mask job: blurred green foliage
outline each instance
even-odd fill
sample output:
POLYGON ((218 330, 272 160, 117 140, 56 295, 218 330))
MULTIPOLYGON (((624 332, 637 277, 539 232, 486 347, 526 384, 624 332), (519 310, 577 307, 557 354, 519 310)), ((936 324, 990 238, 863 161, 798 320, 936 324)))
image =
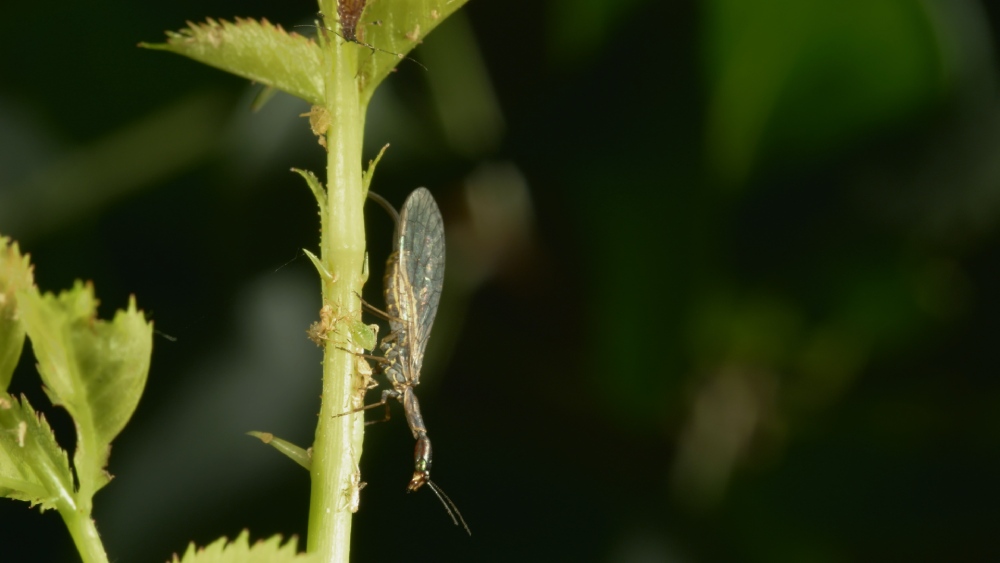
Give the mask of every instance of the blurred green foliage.
POLYGON ((912 117, 944 94, 956 69, 950 68, 933 15, 926 5, 911 0, 824 2, 714 0, 703 3, 703 61, 708 82, 706 148, 710 168, 723 181, 742 185, 760 161, 766 164, 775 159, 795 160, 801 167, 829 157, 864 136, 912 117))
MULTIPOLYGON (((996 560, 992 518, 999 493, 1000 399, 996 355, 1000 196, 995 7, 980 0, 939 2, 838 0, 503 2, 475 0, 411 54, 429 69, 402 64, 371 101, 366 159, 391 142, 371 188, 397 203, 417 185, 428 185, 442 205, 448 234, 448 278, 421 388, 424 415, 435 438, 435 473, 477 533, 472 544, 456 535, 432 499, 403 495, 411 437, 397 419, 369 429, 362 469, 365 482, 355 528, 358 559, 742 561, 996 560)), ((40 262, 61 264, 46 286, 92 277, 106 295, 136 293, 179 344, 156 347, 149 394, 115 448, 120 483, 106 489, 109 554, 127 560, 178 549, 190 538, 209 540, 248 524, 256 537, 302 532, 306 478, 283 459, 269 465, 241 432, 263 426, 296 443, 309 443, 319 373, 302 331, 317 318, 318 302, 295 308, 297 291, 313 291, 309 260, 286 261, 316 239, 315 205, 287 168, 319 169, 322 157, 295 102, 280 95, 254 116, 244 82, 129 47, 201 16, 260 14, 288 28, 315 19, 311 3, 253 8, 220 1, 210 5, 51 10, 46 21, 17 6, 0 44, 10 49, 45 29, 60 28, 85 56, 68 56, 47 43, 0 68, 11 79, 0 86, 0 232, 18 237, 40 262), (75 166, 86 173, 56 174, 120 133, 185 102, 212 111, 133 142, 121 168, 75 166), (238 406, 219 414, 190 403, 173 419, 180 396, 234 396, 238 406), (198 474, 177 469, 176 458, 205 460, 198 474), (42 190, 39 178, 58 178, 64 198, 42 190), (73 104, 58 95, 64 82, 77 85, 73 104), (252 365, 232 360, 250 348, 261 356, 252 365), (163 493, 143 499, 151 481, 163 493)), ((380 265, 390 244, 390 222, 375 212, 368 217, 370 263, 380 265)), ((42 519, 2 511, 3 522, 33 530, 42 519)), ((378 302, 378 283, 368 283, 366 299, 378 302)))

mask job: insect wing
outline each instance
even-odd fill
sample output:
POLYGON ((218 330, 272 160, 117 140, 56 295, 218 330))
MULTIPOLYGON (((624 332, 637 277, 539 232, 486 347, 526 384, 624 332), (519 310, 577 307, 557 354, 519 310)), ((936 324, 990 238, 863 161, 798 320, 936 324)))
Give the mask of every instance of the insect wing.
POLYGON ((412 299, 409 289, 409 283, 404 272, 401 267, 400 259, 401 253, 398 248, 401 237, 397 237, 396 248, 392 253, 387 261, 384 279, 384 295, 386 302, 386 310, 389 315, 390 333, 399 333, 404 336, 396 337, 405 339, 405 335, 410 332, 413 324, 413 308, 412 299))
POLYGON ((428 338, 437 312, 444 279, 445 245, 443 222, 438 206, 427 188, 418 188, 407 199, 402 209, 400 228, 399 274, 406 279, 405 287, 398 287, 400 292, 408 292, 412 306, 409 325, 410 353, 414 379, 419 380, 419 370, 428 338))

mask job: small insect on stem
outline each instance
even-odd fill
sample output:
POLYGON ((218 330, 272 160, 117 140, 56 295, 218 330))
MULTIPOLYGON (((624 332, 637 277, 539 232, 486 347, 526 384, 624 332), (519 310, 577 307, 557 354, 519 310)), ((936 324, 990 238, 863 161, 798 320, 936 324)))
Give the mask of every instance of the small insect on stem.
POLYGON ((358 42, 356 32, 358 23, 366 4, 367 0, 338 0, 337 9, 343 35, 347 41, 358 42))
MULTIPOLYGON (((341 31, 338 33, 331 28, 322 28, 340 36, 345 40, 370 49, 372 53, 379 52, 393 55, 400 59, 407 59, 425 70, 429 70, 418 61, 408 56, 376 47, 364 41, 363 32, 359 38, 359 24, 368 0, 338 0, 337 9, 341 31)), ((405 37, 413 42, 419 37, 411 38, 412 32, 405 37)), ((373 21, 370 25, 381 25, 381 21, 373 21)), ((419 25, 414 32, 419 36, 419 25)), ((318 16, 324 17, 321 11, 318 16)))

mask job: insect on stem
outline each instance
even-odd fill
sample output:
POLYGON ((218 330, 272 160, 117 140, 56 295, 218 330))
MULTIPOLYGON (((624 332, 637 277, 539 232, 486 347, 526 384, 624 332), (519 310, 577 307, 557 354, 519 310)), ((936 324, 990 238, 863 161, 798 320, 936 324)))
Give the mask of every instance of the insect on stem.
POLYGON ((392 389, 383 390, 380 402, 352 412, 386 405, 390 397, 402 403, 406 420, 416 441, 414 453, 414 472, 407 488, 408 492, 416 491, 426 484, 440 500, 456 526, 460 525, 471 535, 469 528, 457 507, 441 489, 430 480, 432 449, 414 389, 419 383, 424 353, 439 303, 444 279, 445 245, 443 222, 438 206, 427 188, 419 188, 409 195, 399 213, 382 197, 370 191, 368 195, 388 211, 395 221, 393 250, 387 261, 384 283, 385 313, 391 329, 378 346, 383 352, 383 371, 392 389))
MULTIPOLYGON (((399 59, 409 60, 426 71, 428 70, 426 66, 409 56, 379 48, 366 42, 358 36, 358 28, 367 0, 338 0, 337 9, 341 32, 339 33, 328 27, 317 25, 318 28, 334 33, 346 41, 360 45, 371 50, 373 55, 377 51, 395 56, 399 59)), ((381 25, 381 21, 377 20, 369 23, 371 25, 381 25)), ((326 18, 322 12, 318 12, 319 18, 326 18)), ((412 42, 417 39, 408 37, 412 42)))

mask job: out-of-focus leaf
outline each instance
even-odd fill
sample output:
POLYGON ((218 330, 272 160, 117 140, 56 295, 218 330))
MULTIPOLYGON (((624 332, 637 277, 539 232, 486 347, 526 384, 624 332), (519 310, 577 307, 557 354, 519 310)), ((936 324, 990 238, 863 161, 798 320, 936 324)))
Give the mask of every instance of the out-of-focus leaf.
POLYGON ((221 538, 206 547, 200 548, 191 543, 182 557, 174 556, 169 563, 280 563, 284 562, 305 563, 320 560, 312 554, 296 553, 296 542, 294 538, 282 545, 282 538, 276 535, 264 540, 256 542, 252 547, 249 543, 249 532, 245 530, 231 543, 225 538, 221 538))
POLYGON ((28 256, 21 255, 17 243, 12 243, 9 238, 0 236, 0 392, 6 391, 21 354, 25 335, 24 328, 18 317, 16 293, 20 290, 25 290, 33 286, 33 275, 28 256))
POLYGON ((21 180, 0 189, 0 225, 24 238, 29 236, 42 237, 76 221, 90 220, 114 205, 201 163, 217 152, 220 135, 226 125, 231 100, 217 92, 198 92, 172 101, 85 144, 78 146, 35 167, 21 180))
POLYGON ((554 0, 546 6, 548 13, 548 31, 546 35, 549 51, 556 57, 564 60, 579 59, 594 52, 607 42, 621 39, 623 35, 617 31, 629 20, 636 7, 642 4, 645 0, 554 0))
POLYGON ((271 86, 264 86, 257 94, 254 98, 251 104, 251 111, 256 112, 260 111, 278 92, 278 90, 271 86))
POLYGON ((931 13, 921 3, 908 0, 841 0, 748 2, 744 0, 711 0, 705 3, 705 58, 709 98, 706 141, 712 167, 726 183, 739 184, 758 166, 758 161, 779 150, 785 162, 825 156, 855 138, 896 122, 930 103, 945 91, 948 76, 940 38, 935 36, 931 13))
POLYGON ((188 27, 177 32, 167 31, 167 43, 158 44, 140 43, 141 47, 169 51, 186 56, 212 66, 289 93, 317 105, 322 105, 324 88, 321 62, 323 58, 319 46, 312 40, 295 33, 290 33, 266 20, 237 19, 234 23, 209 19, 204 23, 189 23, 188 27))
POLYGON ((79 499, 90 499, 111 477, 104 471, 109 453, 109 445, 125 425, 137 405, 146 381, 152 348, 152 326, 136 308, 135 300, 131 298, 126 312, 119 310, 111 323, 96 318, 97 303, 91 285, 77 282, 72 290, 56 295, 51 294, 39 295, 37 291, 23 291, 18 294, 21 316, 38 361, 38 367, 48 395, 54 404, 63 406, 73 418, 77 431, 77 445, 74 460, 79 486, 79 499))
POLYGON ((423 60, 434 69, 427 77, 444 135, 452 150, 469 158, 481 158, 498 150, 505 128, 504 121, 498 98, 490 79, 486 64, 480 51, 469 19, 464 13, 460 12, 453 15, 447 24, 437 31, 436 38, 422 49, 423 60))
POLYGON ((53 508, 59 498, 72 499, 73 481, 66 452, 59 447, 52 431, 43 416, 35 413, 26 399, 19 400, 5 393, 0 393, 0 495, 41 505, 42 510, 53 508))

